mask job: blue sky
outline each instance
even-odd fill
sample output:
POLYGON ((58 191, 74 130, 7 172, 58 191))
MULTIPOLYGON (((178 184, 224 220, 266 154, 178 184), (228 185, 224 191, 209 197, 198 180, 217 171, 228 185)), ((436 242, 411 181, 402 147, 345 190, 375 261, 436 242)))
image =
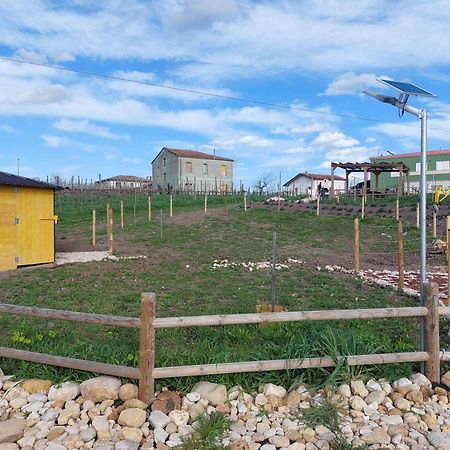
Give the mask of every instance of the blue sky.
POLYGON ((329 161, 362 161, 380 153, 417 151, 420 140, 420 122, 412 116, 398 117, 396 110, 361 94, 363 89, 395 94, 375 80, 380 77, 413 82, 439 95, 434 101, 411 98, 410 104, 429 109, 429 149, 449 148, 450 135, 450 50, 450 0, 399 0, 395 2, 379 0, 287 0, 281 1, 191 0, 140 1, 136 0, 16 0, 0 3, 0 55, 17 59, 271 103, 298 108, 293 109, 239 102, 154 87, 92 77, 35 66, 0 60, 0 170, 16 173, 20 157, 20 174, 33 177, 53 176, 93 178, 125 174, 151 176, 151 161, 163 146, 212 152, 235 159, 235 180, 251 187, 260 176, 271 174, 277 179, 280 170, 284 182, 300 171, 329 173, 329 161), (340 117, 334 113, 367 118, 375 121, 340 117))

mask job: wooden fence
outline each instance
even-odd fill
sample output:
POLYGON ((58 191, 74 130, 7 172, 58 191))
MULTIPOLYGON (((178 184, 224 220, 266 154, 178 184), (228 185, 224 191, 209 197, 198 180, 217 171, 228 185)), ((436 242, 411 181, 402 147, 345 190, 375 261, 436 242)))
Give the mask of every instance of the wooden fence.
POLYGON ((425 362, 425 374, 431 381, 440 382, 440 361, 450 361, 450 352, 441 352, 439 341, 439 316, 450 315, 450 307, 438 307, 438 284, 426 284, 426 304, 422 307, 379 308, 375 309, 305 311, 269 313, 198 316, 155 318, 156 295, 152 293, 142 293, 140 318, 114 316, 29 307, 6 304, 0 304, 0 313, 69 321, 118 327, 140 328, 139 354, 140 358, 139 368, 97 362, 0 347, 0 357, 16 359, 139 380, 139 399, 149 403, 154 394, 154 379, 232 373, 334 367, 340 361, 346 361, 350 366, 409 362, 425 362), (338 358, 320 357, 196 365, 155 368, 155 330, 169 328, 291 322, 366 319, 394 318, 418 317, 425 322, 425 339, 426 345, 424 351, 342 356, 338 358))

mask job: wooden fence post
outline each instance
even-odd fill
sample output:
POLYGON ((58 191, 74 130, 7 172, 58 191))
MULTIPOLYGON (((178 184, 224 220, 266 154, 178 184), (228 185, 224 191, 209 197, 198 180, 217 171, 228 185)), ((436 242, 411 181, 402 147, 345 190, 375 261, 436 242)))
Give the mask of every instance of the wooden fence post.
POLYGON ((113 209, 111 208, 109 208, 109 212, 108 217, 109 215, 108 234, 108 251, 111 256, 113 253, 113 209))
POLYGON ((139 369, 139 380, 138 396, 141 401, 149 404, 154 395, 154 379, 153 374, 155 354, 155 331, 154 326, 156 297, 154 293, 143 293, 141 296, 141 310, 140 317, 141 323, 140 328, 139 369))
POLYGON ((355 265, 355 271, 357 274, 360 270, 360 250, 359 229, 359 219, 355 217, 354 222, 354 245, 355 265))
POLYGON ((107 228, 109 225, 109 220, 110 206, 109 202, 107 202, 106 207, 107 218, 106 222, 107 224, 107 228))
POLYGON ((397 222, 400 220, 400 213, 399 198, 397 197, 396 201, 395 214, 395 218, 397 222))
POLYGON ((319 216, 320 214, 320 194, 317 195, 317 200, 316 215, 319 216))
POLYGON ((420 207, 418 203, 416 206, 416 227, 419 228, 420 226, 420 215, 419 210, 420 212, 420 207))
POLYGON ((425 286, 425 305, 428 310, 428 314, 425 318, 425 349, 429 356, 428 361, 425 361, 425 376, 432 382, 440 382, 440 354, 439 331, 439 314, 438 310, 439 304, 439 293, 438 284, 434 283, 427 283, 425 286))
POLYGON ((169 202, 169 213, 171 219, 173 216, 173 199, 172 195, 170 195, 169 202))
POLYGON ((124 209, 123 202, 121 199, 120 203, 121 211, 121 228, 125 227, 124 226, 124 209))
POLYGON ((244 192, 244 210, 246 213, 247 209, 247 196, 244 192))
POLYGON ((361 210, 361 218, 364 219, 365 215, 365 197, 363 193, 362 197, 361 210))
POLYGON ((96 212, 95 208, 92 212, 92 245, 95 246, 96 244, 96 212))
POLYGON ((206 215, 207 212, 207 195, 205 192, 204 205, 204 211, 206 215))
POLYGON ((447 221, 446 240, 447 260, 447 268, 448 276, 447 274, 448 282, 447 304, 450 305, 449 301, 450 299, 450 216, 447 216, 447 221))
POLYGON ((398 285, 399 289, 404 289, 404 246, 403 229, 403 225, 401 221, 397 221, 397 226, 398 250, 398 268, 399 274, 398 285))
POLYGON ((432 230, 433 238, 436 238, 437 234, 437 225, 436 227, 437 216, 436 212, 433 211, 432 218, 432 230))
POLYGON ((151 215, 151 198, 152 197, 148 196, 148 219, 150 223, 152 218, 151 215))

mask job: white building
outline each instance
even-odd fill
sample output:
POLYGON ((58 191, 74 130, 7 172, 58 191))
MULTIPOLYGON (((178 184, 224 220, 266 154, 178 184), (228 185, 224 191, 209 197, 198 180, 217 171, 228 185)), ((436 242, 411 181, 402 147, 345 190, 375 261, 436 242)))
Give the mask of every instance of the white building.
MULTIPOLYGON (((319 174, 315 173, 301 172, 295 176, 283 185, 284 191, 289 195, 295 195, 306 194, 310 196, 316 196, 318 192, 319 184, 321 185, 322 189, 325 189, 325 192, 329 192, 331 185, 331 174, 319 174)), ((334 175, 334 189, 340 191, 345 189, 345 178, 334 175)))

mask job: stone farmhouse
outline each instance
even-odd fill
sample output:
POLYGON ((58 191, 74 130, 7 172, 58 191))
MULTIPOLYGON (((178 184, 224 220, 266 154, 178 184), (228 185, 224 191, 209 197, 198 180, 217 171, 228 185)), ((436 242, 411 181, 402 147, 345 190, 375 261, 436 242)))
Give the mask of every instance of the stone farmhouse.
POLYGON ((152 170, 153 188, 166 192, 176 191, 191 192, 220 193, 232 192, 233 186, 233 160, 228 158, 218 156, 192 150, 176 149, 163 147, 152 162, 152 170))

